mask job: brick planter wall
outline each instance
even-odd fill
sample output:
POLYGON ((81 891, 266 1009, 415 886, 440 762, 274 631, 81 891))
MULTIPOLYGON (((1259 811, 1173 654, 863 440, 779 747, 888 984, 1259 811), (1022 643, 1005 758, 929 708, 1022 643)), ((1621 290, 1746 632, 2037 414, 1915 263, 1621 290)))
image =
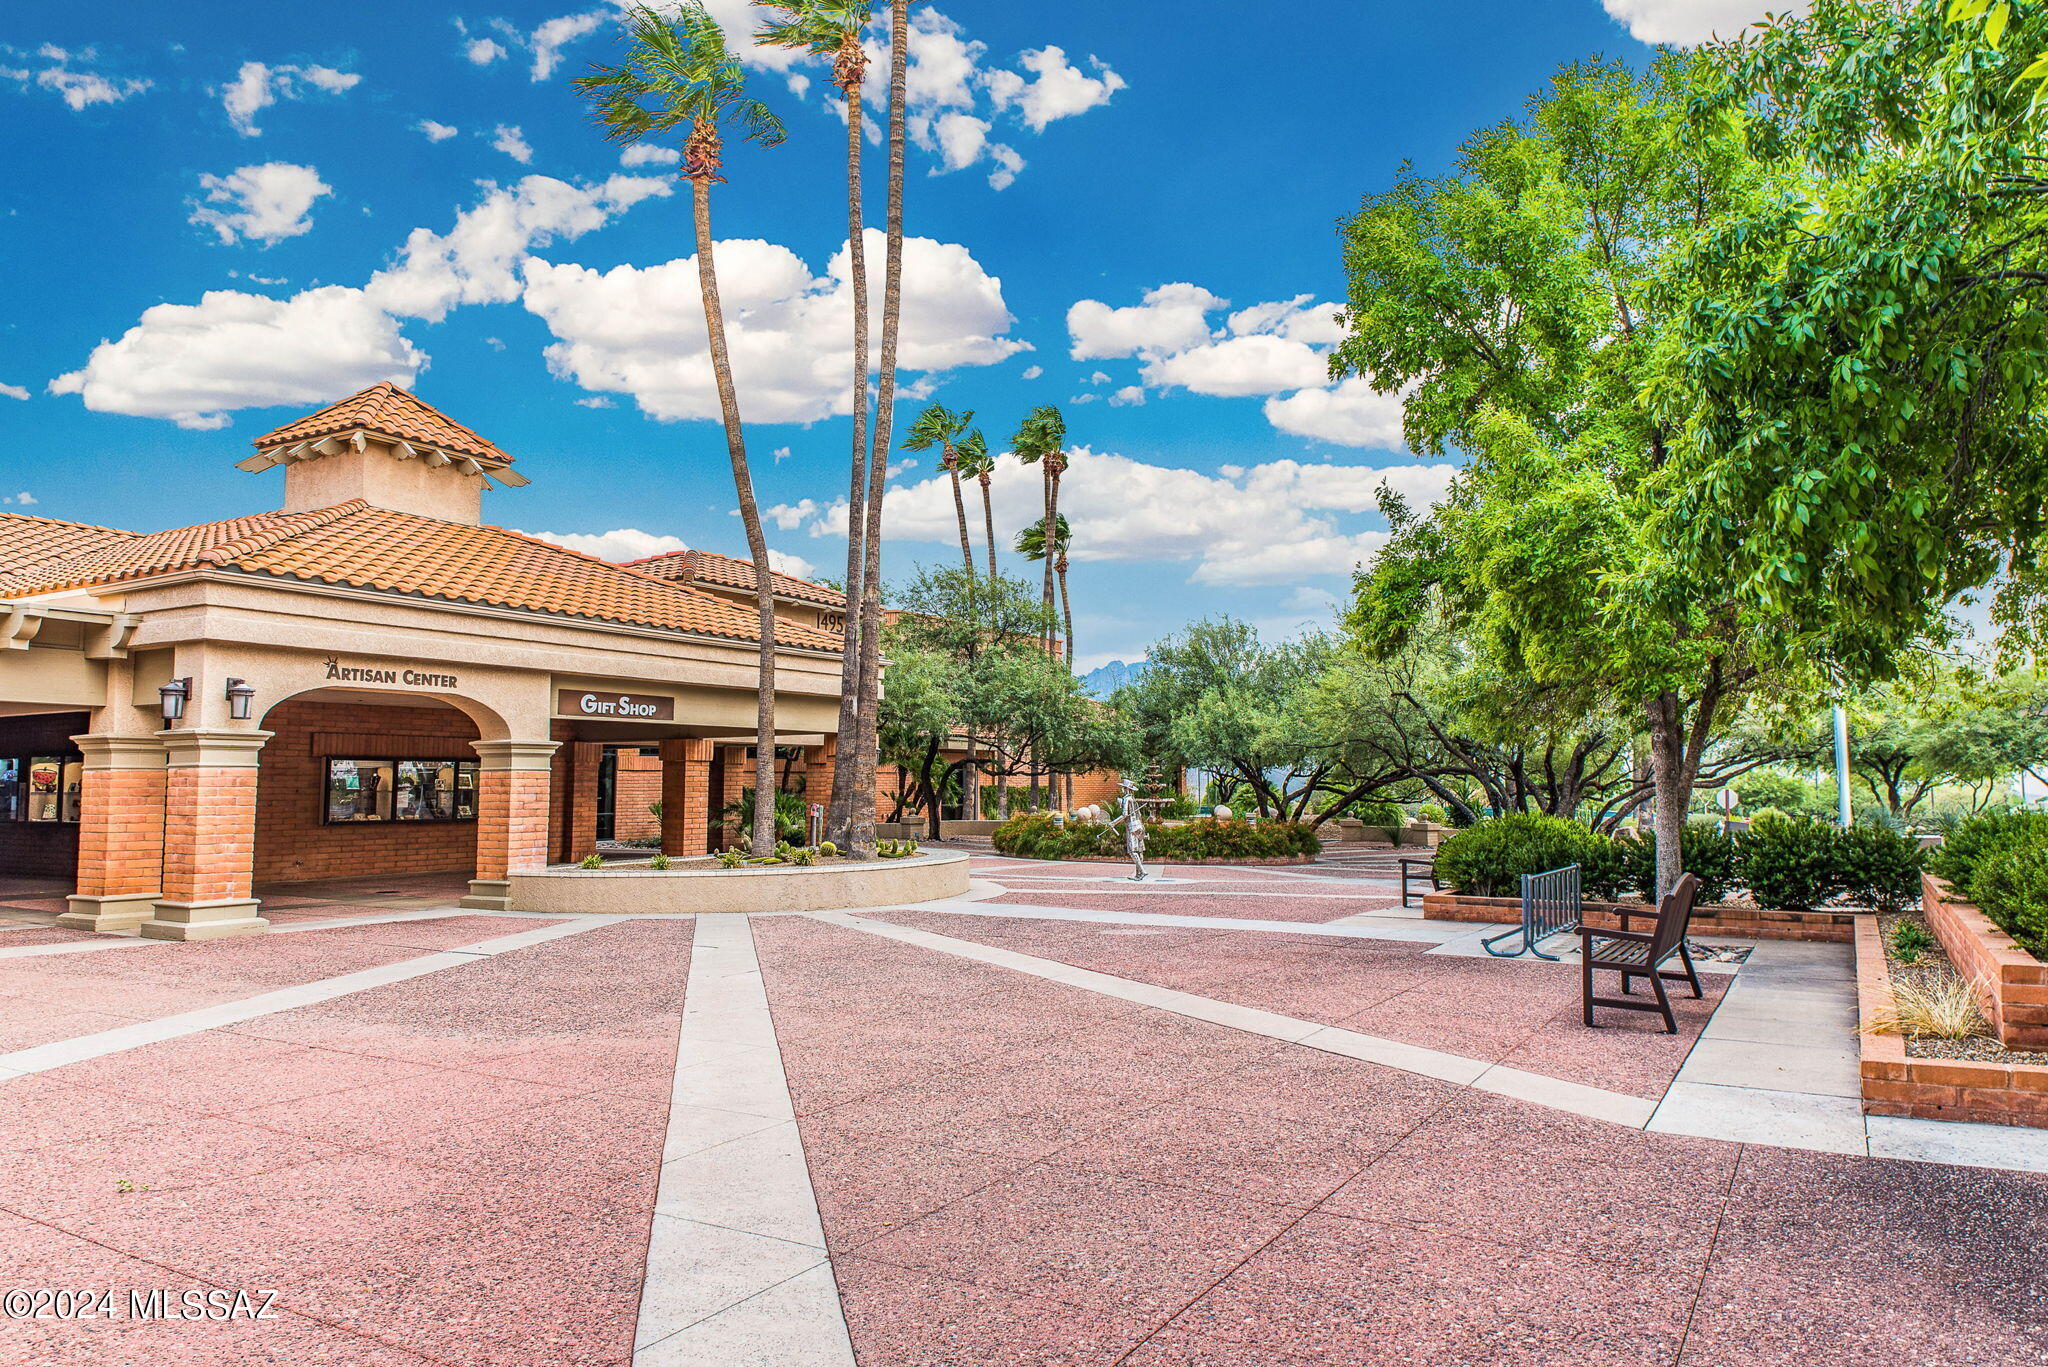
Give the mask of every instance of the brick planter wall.
MULTIPOLYGON (((1861 1104, 1865 1114, 2048 1128, 2048 1066, 1909 1057, 1901 1036, 1861 1033, 1861 1104)), ((1873 918, 1857 924, 1856 951, 1860 1026, 1868 1027, 1880 1011, 1892 1005, 1892 986, 1879 928, 1873 918)))
POLYGON ((1930 875, 1923 875, 1923 908, 1927 922, 1961 976, 1972 982, 1981 1008, 2008 1049, 2048 1050, 2048 966, 2025 950, 1973 905, 1949 898, 1950 886, 1930 875))
MULTIPOLYGON (((1739 904, 1713 904, 1696 907, 1689 932, 1699 936, 1842 943, 1852 941, 1858 921, 1872 919, 1866 914, 1837 910, 1805 911, 1772 911, 1739 904)), ((1471 897, 1445 890, 1424 894, 1423 909, 1425 919, 1516 925, 1520 920, 1520 899, 1471 897)), ((1620 921, 1614 914, 1620 904, 1587 901, 1582 906, 1588 924, 1597 929, 1619 929, 1620 921)), ((1645 929, 1645 922, 1635 921, 1634 929, 1645 929)), ((1647 911, 1651 908, 1633 905, 1629 909, 1647 911)))

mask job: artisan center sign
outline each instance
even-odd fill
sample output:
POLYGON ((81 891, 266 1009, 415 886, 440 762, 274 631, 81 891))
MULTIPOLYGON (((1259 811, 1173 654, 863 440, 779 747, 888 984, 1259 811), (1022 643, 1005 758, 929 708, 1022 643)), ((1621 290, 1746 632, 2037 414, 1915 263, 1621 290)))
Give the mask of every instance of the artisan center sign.
POLYGON ((408 686, 444 689, 456 689, 459 685, 456 675, 409 668, 394 668, 372 665, 348 665, 335 658, 325 660, 325 679, 334 681, 408 686))
POLYGON ((635 695, 601 691, 571 690, 563 689, 558 692, 558 714, 622 720, 671 721, 675 719, 676 705, 673 697, 657 695, 635 695))

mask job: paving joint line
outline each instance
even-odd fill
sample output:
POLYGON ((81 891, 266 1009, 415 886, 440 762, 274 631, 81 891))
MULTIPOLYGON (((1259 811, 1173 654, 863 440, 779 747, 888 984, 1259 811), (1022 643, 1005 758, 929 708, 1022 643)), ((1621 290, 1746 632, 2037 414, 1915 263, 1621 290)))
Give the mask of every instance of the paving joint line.
POLYGON ((8 1074, 4 1081, 207 1031, 240 1024, 260 1017, 313 1005, 419 977, 618 923, 623 918, 593 916, 412 958, 167 1016, 0 1054, 0 1071, 8 1074))

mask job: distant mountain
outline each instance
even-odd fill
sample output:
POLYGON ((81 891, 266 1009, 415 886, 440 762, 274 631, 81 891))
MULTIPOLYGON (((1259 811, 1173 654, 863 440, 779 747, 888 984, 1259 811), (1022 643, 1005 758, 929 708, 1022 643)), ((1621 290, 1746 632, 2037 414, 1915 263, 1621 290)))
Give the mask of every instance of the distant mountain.
POLYGON ((1118 660, 1106 664, 1087 674, 1082 681, 1089 694, 1099 698, 1107 698, 1117 689, 1137 681, 1144 673, 1146 666, 1144 660, 1134 665, 1118 660))

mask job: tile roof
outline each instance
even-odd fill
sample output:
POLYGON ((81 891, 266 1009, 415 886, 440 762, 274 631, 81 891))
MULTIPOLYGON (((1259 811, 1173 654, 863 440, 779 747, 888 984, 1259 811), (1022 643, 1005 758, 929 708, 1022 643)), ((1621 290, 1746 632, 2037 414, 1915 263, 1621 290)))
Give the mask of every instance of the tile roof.
MULTIPOLYGON (((39 561, 0 581, 0 598, 115 583, 180 570, 207 568, 289 578, 746 641, 759 640, 754 613, 724 599, 505 529, 444 521, 371 506, 360 499, 301 513, 271 512, 91 545, 78 554, 39 561)), ((838 635, 781 621, 777 640, 792 647, 837 651, 842 644, 838 635)))
POLYGON ((375 434, 428 445, 509 465, 513 458, 470 429, 449 418, 408 391, 389 382, 382 382, 307 416, 292 421, 254 440, 258 449, 362 429, 375 434))
MULTIPOLYGON (((752 594, 757 586, 752 562, 701 550, 691 549, 628 562, 627 566, 640 572, 675 582, 699 582, 752 594)), ((844 607, 847 600, 840 590, 771 570, 771 586, 777 596, 828 607, 844 607)))
POLYGON ((10 513, 0 513, 0 589, 12 582, 17 575, 45 561, 88 553, 132 539, 133 533, 91 525, 10 513))

